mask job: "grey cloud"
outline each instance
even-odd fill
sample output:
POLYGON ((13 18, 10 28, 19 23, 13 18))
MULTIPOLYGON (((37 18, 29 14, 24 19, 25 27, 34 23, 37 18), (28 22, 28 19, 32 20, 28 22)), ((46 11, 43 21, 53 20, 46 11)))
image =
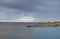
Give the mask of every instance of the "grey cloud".
POLYGON ((15 9, 9 9, 9 8, 0 7, 0 20, 12 20, 12 19, 17 19, 24 16, 33 16, 34 14, 32 12, 23 12, 23 11, 20 11, 15 9), (30 13, 30 14, 27 14, 27 13, 30 13), (32 14, 32 15, 31 15, 32 14))
MULTIPOLYGON (((4 20, 6 18, 7 19, 13 19, 18 18, 24 16, 32 16, 37 18, 41 17, 39 18, 44 17, 43 19, 50 19, 51 21, 51 18, 55 19, 55 18, 59 19, 56 17, 60 17, 59 13, 60 15, 60 13, 59 9, 60 11, 59 6, 60 2, 59 4, 60 1, 56 0, 0 0, 0 6, 1 6, 11 9, 15 9, 19 10, 19 11, 8 11, 10 12, 6 11, 7 12, 9 13, 6 13, 5 17, 3 15, 4 20), (18 12, 20 11, 21 11, 22 12, 18 12), (7 15, 7 16, 6 17, 6 15, 7 15)), ((7 9, 6 8, 6 10, 7 10, 7 9)), ((0 11, 1 11, 1 10, 0 9, 0 11)))
POLYGON ((43 9, 43 10, 48 7, 45 5, 49 5, 45 3, 50 1, 44 0, 0 0, 0 6, 3 6, 11 8, 17 9, 25 11, 39 11, 42 9, 43 9), (41 9, 40 10, 38 9, 36 8, 40 6, 43 7, 44 5, 44 9, 43 8, 39 8, 41 9))
POLYGON ((29 0, 17 0, 7 1, 7 0, 4 2, 5 1, 0 1, 0 6, 5 6, 6 7, 13 8, 21 10, 28 10, 26 11, 31 10, 33 9, 31 3, 31 1, 29 0))
MULTIPOLYGON (((38 10, 39 11, 39 9, 36 9, 36 7, 41 6, 42 8, 43 6, 46 7, 43 10, 46 8, 50 9, 50 7, 52 8, 52 7, 55 7, 56 5, 58 5, 58 1, 57 0, 0 0, 0 6, 10 7, 9 8, 15 8, 15 9, 19 9, 19 10, 25 10, 25 11, 35 11, 38 10)), ((41 9, 40 10, 41 10, 41 9)))

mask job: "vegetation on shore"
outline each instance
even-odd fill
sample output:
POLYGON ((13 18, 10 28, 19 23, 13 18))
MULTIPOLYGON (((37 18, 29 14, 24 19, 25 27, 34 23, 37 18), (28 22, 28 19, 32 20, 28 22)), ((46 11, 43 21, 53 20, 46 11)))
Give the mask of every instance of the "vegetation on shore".
POLYGON ((36 24, 31 26, 26 26, 29 27, 42 27, 45 26, 43 27, 48 26, 54 26, 52 27, 60 26, 60 22, 58 21, 54 21, 56 22, 40 22, 36 24))

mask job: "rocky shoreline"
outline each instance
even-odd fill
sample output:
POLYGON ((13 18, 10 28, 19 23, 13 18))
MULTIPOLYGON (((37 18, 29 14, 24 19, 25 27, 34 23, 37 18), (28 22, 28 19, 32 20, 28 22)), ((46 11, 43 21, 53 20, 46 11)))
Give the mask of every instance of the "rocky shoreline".
POLYGON ((28 26, 26 27, 55 27, 60 26, 60 21, 56 21, 52 22, 40 22, 34 25, 28 26))

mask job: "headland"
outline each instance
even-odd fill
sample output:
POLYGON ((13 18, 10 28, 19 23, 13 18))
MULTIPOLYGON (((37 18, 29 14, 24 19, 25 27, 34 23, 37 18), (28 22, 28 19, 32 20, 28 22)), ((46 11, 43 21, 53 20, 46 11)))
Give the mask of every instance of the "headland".
POLYGON ((52 27, 60 26, 60 21, 55 21, 53 22, 38 22, 37 24, 30 26, 26 26, 29 27, 43 27, 48 26, 46 27, 51 26, 51 27, 54 26, 52 27))

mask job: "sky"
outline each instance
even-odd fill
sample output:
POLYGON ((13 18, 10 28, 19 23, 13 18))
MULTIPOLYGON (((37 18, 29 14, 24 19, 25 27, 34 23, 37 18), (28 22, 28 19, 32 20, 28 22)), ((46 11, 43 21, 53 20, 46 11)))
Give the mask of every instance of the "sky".
POLYGON ((60 0, 0 0, 0 22, 42 22, 53 21, 60 20, 60 0))

